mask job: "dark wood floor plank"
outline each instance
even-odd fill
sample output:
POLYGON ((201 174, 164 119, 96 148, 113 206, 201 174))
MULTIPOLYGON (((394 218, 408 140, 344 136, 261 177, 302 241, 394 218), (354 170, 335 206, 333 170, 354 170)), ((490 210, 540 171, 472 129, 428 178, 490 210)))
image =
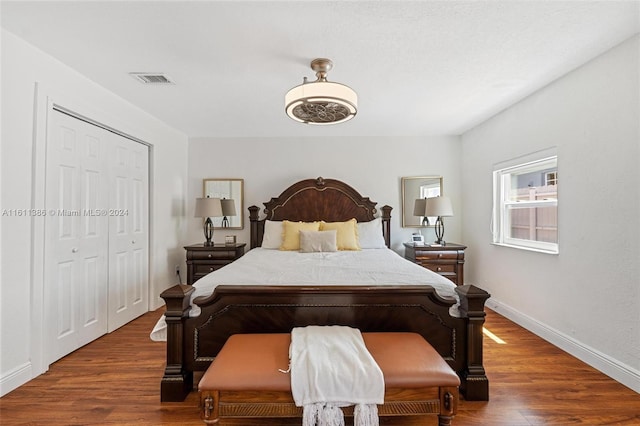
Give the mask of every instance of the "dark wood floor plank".
MULTIPOLYGON (((150 341, 148 335, 159 315, 159 311, 147 314, 119 329, 78 350, 52 365, 49 371, 0 399, 0 422, 3 426, 24 425, 204 425, 199 416, 197 393, 193 391, 183 403, 160 403, 159 384, 164 370, 165 344, 150 341)), ((636 393, 502 317, 489 311, 485 327, 507 343, 501 345, 485 337, 484 359, 490 384, 490 402, 460 401, 458 414, 452 423, 456 426, 608 425, 640 425, 640 395, 636 393)), ((438 424, 434 416, 382 419, 381 426, 426 426, 438 424)), ((269 426, 299 425, 301 421, 294 419, 289 422, 279 419, 251 423, 231 421, 220 425, 269 426)))

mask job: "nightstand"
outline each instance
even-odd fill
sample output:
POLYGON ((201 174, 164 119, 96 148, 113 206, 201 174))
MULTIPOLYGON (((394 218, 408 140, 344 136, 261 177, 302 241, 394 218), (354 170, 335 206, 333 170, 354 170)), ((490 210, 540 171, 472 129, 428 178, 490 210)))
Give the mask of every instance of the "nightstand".
POLYGON ((184 247, 186 251, 187 277, 187 284, 192 285, 196 281, 211 272, 231 263, 241 257, 244 253, 246 243, 235 243, 230 245, 222 244, 216 244, 212 246, 205 246, 202 244, 189 245, 184 247))
POLYGON ((416 245, 409 242, 404 244, 405 248, 405 258, 437 273, 449 279, 457 285, 464 285, 464 280, 463 269, 465 252, 466 246, 453 243, 448 243, 442 246, 433 247, 429 245, 416 245))

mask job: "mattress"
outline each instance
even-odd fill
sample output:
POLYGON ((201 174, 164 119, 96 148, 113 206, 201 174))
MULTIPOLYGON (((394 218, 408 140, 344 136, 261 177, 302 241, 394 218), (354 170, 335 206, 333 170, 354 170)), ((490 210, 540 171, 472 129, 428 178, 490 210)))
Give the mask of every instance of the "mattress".
MULTIPOLYGON (((191 296, 191 300, 197 297, 210 295, 217 285, 311 285, 315 286, 328 285, 361 285, 365 286, 388 285, 428 285, 433 287, 439 296, 456 300, 456 304, 451 307, 450 314, 459 318, 458 304, 459 298, 455 291, 456 285, 445 277, 407 260, 390 249, 371 249, 354 251, 321 252, 311 253, 255 248, 234 262, 199 279, 193 286, 195 290, 191 296)), ((166 341, 166 325, 163 315, 158 321, 150 335, 153 341, 166 341)), ((200 315, 200 308, 192 303, 189 316, 194 317, 200 315)))

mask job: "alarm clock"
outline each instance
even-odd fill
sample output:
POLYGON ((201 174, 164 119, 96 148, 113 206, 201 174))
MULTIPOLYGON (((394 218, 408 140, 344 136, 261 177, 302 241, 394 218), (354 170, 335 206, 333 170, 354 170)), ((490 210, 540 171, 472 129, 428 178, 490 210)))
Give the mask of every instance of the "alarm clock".
POLYGON ((415 245, 424 245, 424 236, 418 233, 413 233, 412 236, 412 241, 414 244, 415 245))

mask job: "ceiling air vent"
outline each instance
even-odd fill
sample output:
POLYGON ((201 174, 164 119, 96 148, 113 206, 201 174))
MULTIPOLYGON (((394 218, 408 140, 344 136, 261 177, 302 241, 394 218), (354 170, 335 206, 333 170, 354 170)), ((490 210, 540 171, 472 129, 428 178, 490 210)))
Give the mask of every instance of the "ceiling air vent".
POLYGON ((168 76, 163 73, 149 73, 135 72, 131 72, 130 75, 139 81, 145 84, 176 84, 168 76))

